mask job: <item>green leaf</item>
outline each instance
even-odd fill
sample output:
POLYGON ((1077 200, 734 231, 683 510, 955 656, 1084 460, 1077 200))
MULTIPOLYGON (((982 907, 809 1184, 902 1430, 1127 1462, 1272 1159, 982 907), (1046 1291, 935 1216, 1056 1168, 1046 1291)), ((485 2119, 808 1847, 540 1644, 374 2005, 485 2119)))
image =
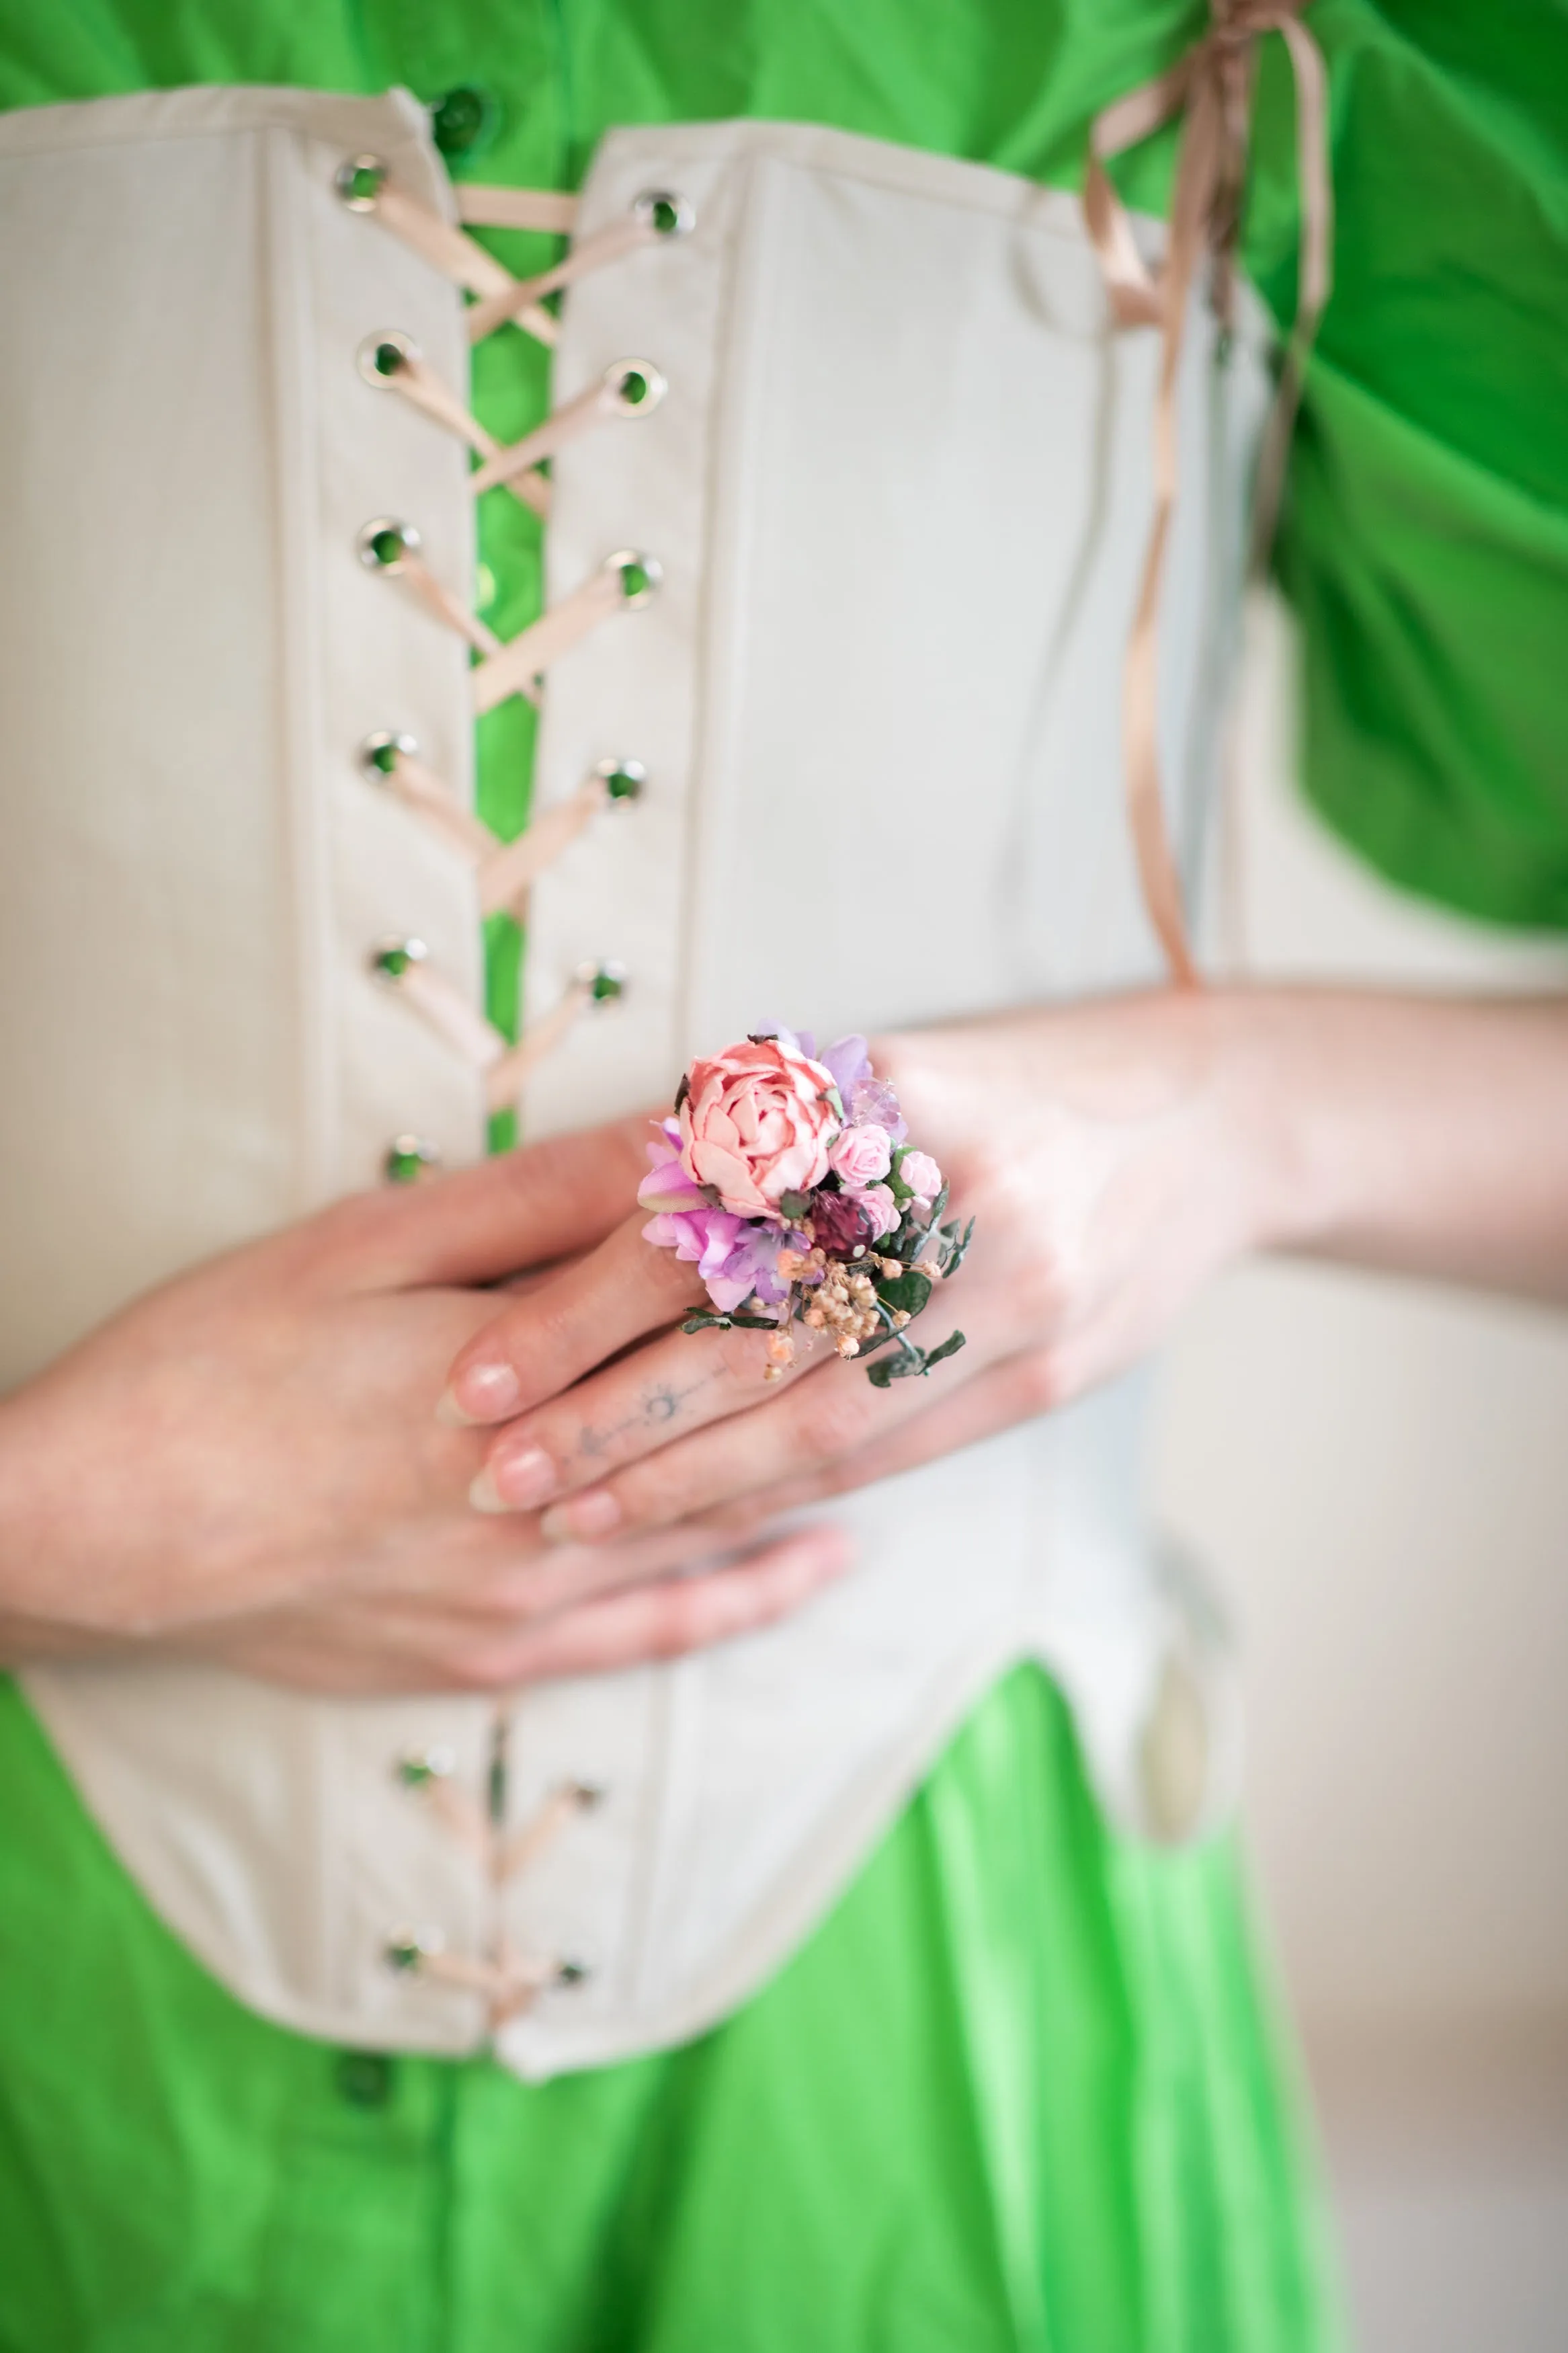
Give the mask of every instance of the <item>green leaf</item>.
POLYGON ((954 1331, 940 1345, 925 1353, 924 1371, 928 1371, 939 1362, 954 1355, 966 1345, 965 1335, 961 1331, 954 1331))
POLYGON ((811 1205, 811 1196, 807 1191, 793 1190, 781 1195, 778 1206, 781 1215, 789 1221, 795 1221, 806 1216, 811 1205))
POLYGON ((962 1264, 970 1246, 973 1235, 975 1221, 973 1216, 961 1230, 956 1223, 943 1229, 945 1246, 941 1258, 942 1271, 944 1278, 952 1275, 962 1264))
POLYGON ((925 1354, 900 1334, 898 1354, 878 1359, 877 1363, 867 1367, 867 1377, 873 1386, 885 1389, 893 1380, 922 1375, 925 1369, 925 1354))
POLYGON ((931 1279, 910 1270, 898 1276, 885 1279, 877 1285, 879 1299, 891 1309, 907 1311, 911 1318, 919 1314, 929 1301, 932 1288, 931 1279))

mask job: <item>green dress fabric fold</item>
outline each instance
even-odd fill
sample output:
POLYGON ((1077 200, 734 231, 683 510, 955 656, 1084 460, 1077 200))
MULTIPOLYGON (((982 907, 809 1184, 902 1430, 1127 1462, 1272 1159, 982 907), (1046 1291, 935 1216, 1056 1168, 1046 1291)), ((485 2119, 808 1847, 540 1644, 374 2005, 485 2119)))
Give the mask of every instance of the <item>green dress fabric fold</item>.
POLYGON ((985 1701, 823 1925, 768 1986, 725 2024, 682 2049, 530 2087, 492 2063, 338 2051, 262 2021, 215 1983, 154 1915, 89 1820, 15 1686, 0 1686, 0 1771, 9 1825, 0 1861, 0 2343, 7 2353, 1303 2353, 1335 2343, 1313 2197, 1230 1837, 1172 1854, 1111 1835, 1086 1783, 1064 1702, 1037 1669, 1020 1668, 985 1701))

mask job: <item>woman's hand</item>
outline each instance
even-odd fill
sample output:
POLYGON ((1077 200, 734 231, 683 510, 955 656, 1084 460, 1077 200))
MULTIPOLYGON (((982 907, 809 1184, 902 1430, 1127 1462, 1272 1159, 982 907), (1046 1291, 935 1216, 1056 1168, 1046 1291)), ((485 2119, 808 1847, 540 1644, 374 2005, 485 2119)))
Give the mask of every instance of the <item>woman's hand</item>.
MULTIPOLYGON (((435 1422, 431 1408, 454 1350, 495 1314, 495 1293, 468 1288, 587 1250, 618 1221, 642 1169, 640 1121, 560 1140, 411 1190, 359 1198, 196 1270, 136 1303, 0 1408, 0 1650, 12 1660, 150 1644, 200 1652, 289 1683, 334 1690, 490 1688, 533 1677, 614 1667, 724 1638, 791 1609, 845 1563, 834 1534, 788 1539, 699 1578, 682 1573, 721 1545, 686 1533, 596 1551, 548 1545, 533 1523, 479 1519, 466 1499, 480 1457, 477 1437, 435 1422)), ((685 1289, 667 1282, 664 1314, 679 1313, 685 1289)))
POLYGON ((635 1218, 595 1253, 471 1339, 454 1367, 452 1404, 477 1420, 499 1423, 474 1497, 487 1511, 543 1507, 542 1533, 562 1543, 621 1542, 686 1521, 733 1534, 801 1504, 883 1477, 1067 1402, 1138 1359, 1219 1267, 1250 1249, 1276 1247, 1568 1301, 1568 1011, 1561 1002, 1489 1004, 1285 989, 1142 996, 889 1037, 873 1046, 874 1065, 898 1087, 913 1140, 948 1172, 953 1212, 978 1221, 967 1262, 924 1311, 932 1339, 961 1324, 968 1345, 930 1376, 879 1390, 796 1327, 799 1362, 774 1388, 763 1386, 763 1334, 661 1334, 654 1266, 668 1254, 640 1245, 635 1218), (552 1398, 551 1365, 584 1377, 552 1398), (641 1335, 654 1335, 603 1370, 589 1367, 641 1335))
POLYGON ((765 1334, 661 1335, 596 1372, 595 1363, 668 1318, 650 1314, 650 1271, 668 1256, 640 1242, 635 1217, 594 1254, 500 1316, 462 1351, 453 1374, 453 1404, 478 1419, 509 1419, 489 1448, 475 1499, 484 1509, 544 1509, 543 1532, 557 1540, 604 1541, 722 1511, 724 1525, 744 1524, 808 1495, 881 1476, 1066 1401, 1142 1356, 1217 1267, 1260 1238, 1268 1159, 1252 1071, 1205 1002, 1159 996, 896 1036, 873 1046, 874 1067, 897 1086, 913 1141, 938 1159, 952 1183, 952 1214, 976 1219, 975 1240, 961 1275, 932 1296, 921 1334, 936 1341, 959 1324, 968 1345, 931 1376, 880 1389, 796 1325, 797 1365, 773 1388, 763 1385, 765 1334), (576 1361, 584 1377, 552 1397, 551 1372, 576 1361))

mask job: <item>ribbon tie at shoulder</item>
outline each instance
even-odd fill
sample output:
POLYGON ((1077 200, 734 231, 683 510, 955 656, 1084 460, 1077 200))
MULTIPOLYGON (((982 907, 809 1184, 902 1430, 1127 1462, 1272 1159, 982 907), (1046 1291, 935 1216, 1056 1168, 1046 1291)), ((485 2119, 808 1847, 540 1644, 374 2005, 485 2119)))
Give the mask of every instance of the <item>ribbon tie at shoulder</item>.
POLYGON ((1177 985, 1197 985, 1161 788, 1155 722, 1158 605, 1164 556, 1177 490, 1175 391, 1189 294, 1202 258, 1212 256, 1212 301, 1223 325, 1230 324, 1245 185, 1257 43, 1270 32, 1285 40, 1294 79, 1302 227, 1297 308, 1261 448, 1254 490, 1248 570, 1259 572, 1272 541, 1290 438, 1308 357, 1330 289, 1332 216, 1327 140, 1327 75, 1321 49, 1299 18, 1306 0, 1216 0, 1211 26, 1173 67, 1103 109, 1091 126, 1083 198, 1085 219, 1118 326, 1154 326, 1162 337, 1154 423, 1154 512, 1125 663, 1123 727, 1129 813, 1145 903, 1177 985), (1184 116, 1164 262, 1151 268, 1139 250, 1129 216, 1108 175, 1106 163, 1179 115, 1184 116))

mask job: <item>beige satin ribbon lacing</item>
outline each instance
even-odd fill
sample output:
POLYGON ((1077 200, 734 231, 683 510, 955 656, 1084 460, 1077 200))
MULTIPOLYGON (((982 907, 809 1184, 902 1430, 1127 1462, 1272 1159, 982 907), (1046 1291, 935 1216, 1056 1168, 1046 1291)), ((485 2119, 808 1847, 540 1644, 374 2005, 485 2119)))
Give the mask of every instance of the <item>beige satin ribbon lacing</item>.
POLYGON ((512 445, 500 445, 479 423, 420 354, 398 340, 399 364, 391 373, 374 368, 365 371, 377 386, 392 392, 464 440, 482 461, 467 478, 470 495, 476 498, 492 487, 503 487, 543 520, 550 512, 550 483, 539 470, 571 442, 604 422, 636 418, 653 412, 663 394, 662 378, 647 364, 630 360, 614 364, 598 383, 561 406, 537 427, 512 445), (645 402, 628 403, 619 389, 628 373, 641 374, 647 388, 645 402))
MULTIPOLYGON (((561 260, 527 280, 518 280, 461 228, 448 222, 390 181, 384 181, 363 207, 451 281, 476 298, 465 322, 469 340, 477 343, 510 321, 550 348, 558 340, 558 322, 542 306, 542 299, 643 245, 658 241, 660 233, 650 216, 634 212, 576 242, 561 260)), ((478 226, 541 227, 552 208, 541 203, 544 192, 468 190, 463 216, 478 226), (503 201, 509 195, 521 200, 512 208, 503 201)))
MULTIPOLYGON (((598 1801, 598 1792, 587 1785, 567 1780, 549 1792, 529 1820, 516 1832, 507 1833, 468 1791, 444 1773, 430 1775, 416 1788, 456 1841, 479 1862, 498 1892, 538 1859, 580 1813, 598 1801)), ((520 1953, 502 1935, 490 1958, 447 1953, 437 1942, 409 1939, 418 1974, 485 1997, 492 2031, 529 2008, 545 1988, 560 1981, 569 1965, 563 1958, 520 1953)))
POLYGON ((462 183, 454 188, 461 221, 473 226, 533 231, 550 235, 571 236, 574 231, 580 209, 579 198, 574 194, 462 183))
POLYGON ((549 459, 570 442, 599 423, 615 418, 632 418, 650 412, 658 401, 650 399, 647 408, 628 407, 617 396, 616 385, 626 368, 637 364, 626 362, 608 369, 601 381, 561 406, 537 427, 512 445, 492 449, 469 479, 470 492, 477 496, 498 483, 515 488, 520 478, 549 459))
MULTIPOLYGON (((474 708, 482 714, 516 694, 538 703, 542 672, 572 646, 631 602, 623 579, 628 552, 609 558, 593 575, 505 644, 434 575, 413 543, 376 568, 413 594, 437 619, 461 636, 482 658, 471 674, 474 708)), ((512 844, 502 844, 415 754, 393 743, 380 780, 475 866, 482 912, 521 913, 531 883, 612 798, 605 777, 596 774, 512 844)), ((656 406, 663 381, 647 363, 625 362, 510 448, 500 446, 404 337, 394 338, 399 364, 387 374, 374 366, 374 343, 360 360, 381 386, 397 391, 431 419, 466 440, 484 462, 470 480, 475 493, 501 483, 542 511, 548 488, 531 470, 572 439, 611 416, 637 416, 616 390, 628 367, 642 371, 656 406)), ((658 236, 638 214, 583 242, 562 266, 525 283, 514 280, 476 243, 385 181, 362 206, 452 280, 490 303, 484 332, 512 318, 528 327, 538 293, 578 278, 658 236)), ((481 1073, 490 1113, 510 1109, 532 1071, 562 1040, 596 993, 592 972, 577 974, 556 1004, 513 1044, 422 954, 384 975, 458 1056, 481 1073)), ((575 202, 546 192, 468 189, 460 199, 467 219, 500 226, 568 229, 575 218, 575 202)))
MULTIPOLYGON (((362 533, 361 551, 482 655, 472 679, 476 711, 489 712, 517 692, 538 702, 538 681, 550 663, 620 608, 643 602, 658 583, 658 565, 624 550, 506 646, 429 573, 414 532, 385 518, 362 533)), ((410 739, 378 735, 364 746, 366 767, 452 848, 474 862, 483 912, 521 911, 531 882, 614 798, 612 776, 624 795, 637 773, 607 764, 512 843, 503 844, 419 757, 410 739)), ((549 489, 536 470, 572 438, 613 415, 634 415, 658 405, 663 379, 646 364, 626 362, 509 448, 502 448, 402 335, 394 338, 398 364, 384 373, 374 345, 361 348, 361 369, 467 442, 482 462, 470 479, 474 495, 500 484, 542 514, 549 489), (646 379, 634 405, 624 386, 630 367, 646 379)), ((368 211, 477 300, 468 322, 474 341, 510 319, 550 345, 557 329, 540 300, 657 234, 639 215, 579 244, 560 264, 527 281, 515 280, 470 238, 382 180, 369 197, 355 190, 356 208, 368 211)), ((602 994, 603 968, 581 968, 556 1004, 513 1045, 429 959, 419 941, 391 942, 372 962, 458 1056, 482 1073, 489 1112, 510 1109, 533 1069, 558 1046, 581 1012, 602 994)), ((562 1783, 516 1831, 503 1825, 510 1701, 500 1699, 491 1715, 490 1806, 486 1810, 432 1757, 414 1780, 454 1841, 479 1863, 496 1894, 542 1853, 596 1792, 579 1782, 562 1783)), ((492 2031, 529 2008, 544 1988, 581 1974, 573 1963, 519 1952, 499 1930, 489 1956, 447 1954, 438 1935, 395 1939, 389 1957, 435 1980, 483 1996, 492 2031)), ((468 188, 458 195, 463 218, 477 224, 569 233, 576 223, 576 200, 548 193, 468 188)))
POLYGON ((1332 216, 1327 138, 1327 76, 1321 50, 1298 18, 1305 0, 1215 0, 1212 27, 1173 69, 1105 109, 1092 125, 1083 200, 1086 223, 1120 326, 1153 325, 1162 336, 1154 427, 1154 511, 1124 664, 1123 742, 1130 822, 1145 904, 1177 986, 1198 986, 1163 797, 1157 733, 1158 618, 1164 563, 1177 491, 1176 385, 1189 292, 1203 253, 1213 256, 1213 300, 1224 332, 1230 326, 1257 45, 1266 33, 1278 32, 1285 41, 1294 77, 1302 231, 1297 308, 1262 445, 1255 485, 1248 568, 1254 574, 1266 563, 1279 511, 1289 441, 1310 352, 1330 290, 1332 216), (1104 169, 1106 162, 1184 111, 1164 265, 1152 272, 1138 251, 1130 220, 1104 169))
MULTIPOLYGON (((377 382, 464 440, 483 461, 504 458, 508 453, 467 408, 435 370, 416 352, 404 349, 398 366, 391 375, 378 375, 377 382)), ((503 481, 511 493, 542 518, 548 512, 549 485, 540 477, 515 468, 490 479, 503 481)))
POLYGON ((512 280, 507 289, 479 299, 467 317, 470 341, 478 342, 510 319, 521 323, 543 298, 641 246, 656 241, 659 234, 650 222, 633 214, 581 240, 556 264, 526 280, 512 280))
MULTIPOLYGON (((468 316, 475 341, 514 317, 524 327, 542 318, 554 341, 555 321, 537 309, 534 296, 573 281, 660 236, 650 216, 637 210, 575 246, 563 262, 528 282, 515 280, 472 239, 386 180, 360 206, 455 282, 480 298, 468 316)), ((616 383, 625 368, 642 367, 654 396, 646 406, 651 411, 663 389, 657 371, 637 362, 624 363, 509 449, 498 444, 457 396, 403 338, 395 339, 399 365, 375 380, 467 441, 482 460, 469 482, 474 494, 501 484, 542 514, 548 509, 548 487, 532 470, 584 430, 615 415, 634 417, 646 411, 616 398, 616 383)), ((505 646, 431 574, 417 553, 408 552, 384 570, 404 582, 437 617, 459 632, 484 658, 474 672, 473 695, 479 714, 516 693, 537 704, 539 677, 552 660, 625 603, 618 570, 607 565, 505 646)), ((467 218, 509 226, 531 226, 575 218, 574 203, 541 191, 469 190, 466 193, 467 218)))
MULTIPOLYGON (((387 180, 364 206, 372 215, 451 281, 483 303, 519 293, 519 281, 471 237, 387 180)), ((551 313, 534 303, 504 313, 541 343, 552 348, 558 338, 558 323, 551 313)))
POLYGON ((451 591, 434 576, 419 554, 409 551, 392 563, 378 566, 384 575, 402 582, 432 616, 462 637, 483 659, 480 668, 504 651, 503 642, 451 591))
POLYGON ((386 979, 461 1060, 482 1074, 487 1108, 492 1115, 511 1109, 533 1069, 559 1046, 578 1018, 595 998, 594 973, 586 970, 575 975, 555 1005, 529 1026, 516 1043, 510 1042, 440 969, 424 960, 408 963, 403 970, 386 979))
POLYGON ((516 692, 537 698, 537 681, 554 660, 626 604, 620 566, 611 561, 479 665, 473 674, 472 690, 476 711, 484 713, 516 692))
POLYGON ((565 799, 532 817, 523 834, 504 843, 473 813, 458 801, 444 780, 415 754, 395 745, 388 748, 389 765, 378 773, 378 781, 474 864, 482 913, 510 913, 522 922, 531 885, 599 815, 616 806, 605 772, 595 771, 565 799))

